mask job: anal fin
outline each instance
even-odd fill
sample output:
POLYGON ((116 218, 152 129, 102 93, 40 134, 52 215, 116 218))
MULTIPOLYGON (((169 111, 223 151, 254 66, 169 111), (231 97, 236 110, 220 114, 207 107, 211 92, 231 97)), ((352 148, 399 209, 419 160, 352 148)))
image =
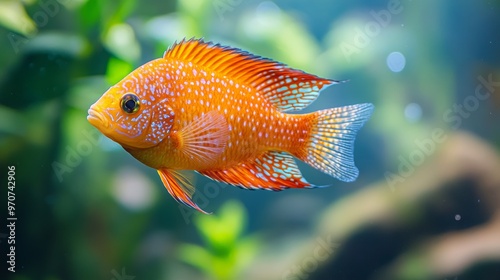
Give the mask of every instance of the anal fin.
POLYGON ((209 213, 201 209, 197 204, 192 201, 192 197, 195 191, 194 186, 190 183, 188 179, 180 173, 174 170, 157 170, 164 185, 167 190, 172 197, 177 201, 187 206, 195 209, 205 214, 209 214, 209 213))
POLYGON ((270 151, 265 153, 261 156, 249 162, 242 163, 236 166, 222 170, 209 170, 198 172, 214 180, 224 182, 236 186, 248 189, 263 189, 277 191, 289 188, 309 188, 314 187, 303 178, 292 156, 288 153, 276 151, 270 151))

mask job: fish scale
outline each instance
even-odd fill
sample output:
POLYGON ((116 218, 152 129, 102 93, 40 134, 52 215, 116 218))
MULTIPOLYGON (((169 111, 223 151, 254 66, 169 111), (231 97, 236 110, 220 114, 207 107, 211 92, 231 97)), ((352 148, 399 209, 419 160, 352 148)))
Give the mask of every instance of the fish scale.
MULTIPOLYGON (((169 80, 173 82, 171 89, 164 94, 160 99, 170 97, 170 104, 178 120, 171 130, 178 130, 198 116, 213 111, 217 111, 224 115, 230 129, 229 138, 226 149, 214 159, 210 167, 221 167, 238 162, 253 156, 261 154, 268 149, 289 150, 297 140, 306 137, 308 130, 299 129, 302 116, 289 115, 281 113, 273 108, 270 102, 261 97, 249 98, 258 95, 258 90, 240 84, 226 77, 219 77, 215 75, 209 75, 203 68, 192 65, 173 63, 169 64, 159 60, 157 64, 153 63, 147 66, 171 73, 175 71, 175 75, 169 74, 169 80), (186 110, 186 105, 192 106, 193 110, 186 110), (193 73, 187 79, 185 73, 193 73), (294 133, 299 136, 294 137, 294 133)), ((171 163, 181 169, 203 170, 206 166, 201 162, 185 160, 186 166, 178 166, 178 161, 185 156, 181 153, 173 151, 170 157, 177 159, 171 163)), ((162 168, 171 168, 164 161, 162 168)), ((157 149, 162 150, 162 145, 157 149)))
POLYGON ((237 49, 207 42, 200 39, 191 39, 176 43, 166 51, 163 57, 149 62, 135 70, 106 92, 89 110, 88 120, 105 135, 123 146, 125 150, 142 163, 156 169, 164 185, 173 198, 185 205, 206 213, 191 200, 196 188, 178 170, 194 170, 212 179, 247 189, 261 189, 277 191, 289 188, 310 188, 317 187, 305 180, 295 162, 295 157, 324 172, 343 181, 353 181, 360 171, 354 166, 353 153, 355 135, 373 112, 373 104, 360 104, 323 110, 306 114, 287 114, 288 111, 301 110, 313 102, 325 87, 339 82, 323 78, 288 67, 284 64, 237 49))

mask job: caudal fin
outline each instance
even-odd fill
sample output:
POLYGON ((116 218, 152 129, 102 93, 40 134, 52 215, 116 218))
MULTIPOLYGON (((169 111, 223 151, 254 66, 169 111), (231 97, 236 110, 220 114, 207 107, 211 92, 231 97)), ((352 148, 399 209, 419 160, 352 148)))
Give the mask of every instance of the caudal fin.
POLYGON ((316 119, 313 123, 310 137, 305 143, 304 149, 300 153, 299 158, 313 167, 341 180, 347 182, 354 181, 357 177, 359 172, 354 163, 353 151, 354 147, 354 142, 357 131, 361 128, 371 115, 375 106, 371 104, 367 103, 323 110, 314 113, 316 119))

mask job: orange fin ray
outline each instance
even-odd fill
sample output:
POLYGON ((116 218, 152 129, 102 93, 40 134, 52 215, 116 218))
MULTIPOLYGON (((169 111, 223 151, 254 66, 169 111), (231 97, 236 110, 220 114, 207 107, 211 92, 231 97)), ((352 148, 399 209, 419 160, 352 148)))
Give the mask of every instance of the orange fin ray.
POLYGON ((304 179, 293 158, 290 154, 284 152, 274 151, 269 151, 258 158, 250 162, 243 163, 231 168, 223 170, 214 170, 200 171, 199 173, 214 180, 224 182, 236 186, 248 189, 263 189, 277 191, 289 188, 307 188, 316 187, 309 183, 304 179))
POLYGON ((225 117, 221 114, 215 111, 211 111, 194 120, 176 133, 180 140, 180 145, 179 149, 189 157, 197 161, 207 164, 213 161, 216 156, 223 152, 229 138, 229 128, 225 117))
POLYGON ((326 79, 291 68, 284 64, 259 56, 254 55, 236 48, 222 46, 211 42, 205 42, 201 39, 189 39, 173 44, 172 47, 165 52, 164 58, 183 60, 194 64, 201 65, 220 75, 228 77, 242 85, 253 87, 266 99, 280 111, 300 110, 306 107, 310 104, 318 97, 321 90, 326 86, 337 83, 337 81, 326 79))
POLYGON ((205 214, 209 214, 209 213, 201 209, 197 204, 192 201, 192 197, 195 191, 195 188, 189 181, 185 176, 178 172, 173 170, 157 170, 164 185, 167 190, 172 197, 177 201, 187 206, 195 209, 205 214))
POLYGON ((354 142, 357 131, 361 128, 371 115, 374 109, 373 105, 367 103, 323 110, 313 113, 317 116, 316 124, 312 127, 310 139, 305 143, 304 149, 298 151, 295 155, 300 159, 315 168, 340 180, 347 182, 354 181, 357 177, 359 172, 354 163, 354 157, 353 153, 354 147, 354 142))

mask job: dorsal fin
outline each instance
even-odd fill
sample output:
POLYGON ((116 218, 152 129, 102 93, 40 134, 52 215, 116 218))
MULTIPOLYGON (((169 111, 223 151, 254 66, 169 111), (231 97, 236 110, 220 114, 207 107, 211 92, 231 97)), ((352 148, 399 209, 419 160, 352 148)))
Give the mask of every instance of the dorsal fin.
POLYGON ((273 104, 279 111, 298 110, 303 109, 315 100, 323 87, 338 82, 333 80, 321 78, 287 66, 284 64, 269 59, 254 55, 240 49, 223 46, 209 42, 205 42, 201 39, 192 39, 174 43, 164 54, 164 59, 176 59, 195 64, 206 68, 216 73, 227 77, 241 84, 252 87, 273 104))

